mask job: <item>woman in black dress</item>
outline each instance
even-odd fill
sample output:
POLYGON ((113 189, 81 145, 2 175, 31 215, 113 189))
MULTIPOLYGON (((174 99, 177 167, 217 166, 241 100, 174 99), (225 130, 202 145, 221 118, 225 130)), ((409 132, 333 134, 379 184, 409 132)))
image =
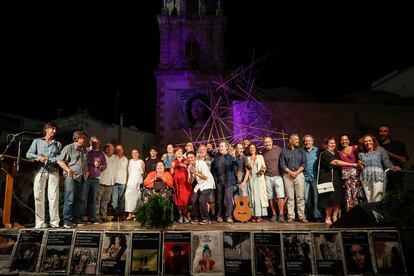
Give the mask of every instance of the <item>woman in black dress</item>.
POLYGON ((324 146, 325 150, 321 153, 320 158, 320 166, 318 174, 318 184, 333 181, 334 190, 335 191, 321 194, 318 194, 318 198, 319 208, 325 208, 326 215, 325 224, 330 225, 337 220, 341 204, 343 204, 344 200, 343 184, 342 179, 340 175, 340 168, 345 166, 357 168, 360 168, 361 165, 357 163, 350 163, 340 160, 338 153, 336 150, 336 144, 334 136, 329 138, 325 138, 324 142, 324 146))

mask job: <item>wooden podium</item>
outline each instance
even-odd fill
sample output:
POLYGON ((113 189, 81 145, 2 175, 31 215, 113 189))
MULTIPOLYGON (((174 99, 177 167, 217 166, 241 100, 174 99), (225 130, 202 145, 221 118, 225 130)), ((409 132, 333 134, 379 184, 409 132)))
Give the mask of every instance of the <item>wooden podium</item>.
MULTIPOLYGON (((13 194, 14 185, 14 181, 16 174, 16 169, 17 157, 7 155, 3 155, 0 159, 1 164, 1 168, 6 174, 6 183, 4 199, 3 218, 3 224, 5 228, 19 228, 23 226, 17 222, 11 223, 11 213, 13 194)), ((35 161, 21 158, 20 161, 33 163, 35 161)))

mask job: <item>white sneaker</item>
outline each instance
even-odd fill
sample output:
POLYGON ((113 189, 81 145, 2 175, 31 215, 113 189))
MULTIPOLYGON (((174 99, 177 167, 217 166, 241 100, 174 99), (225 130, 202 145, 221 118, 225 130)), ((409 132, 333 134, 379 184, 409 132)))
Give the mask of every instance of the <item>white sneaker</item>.
POLYGON ((40 226, 36 226, 33 228, 38 229, 47 229, 48 228, 48 224, 47 223, 42 223, 40 226))

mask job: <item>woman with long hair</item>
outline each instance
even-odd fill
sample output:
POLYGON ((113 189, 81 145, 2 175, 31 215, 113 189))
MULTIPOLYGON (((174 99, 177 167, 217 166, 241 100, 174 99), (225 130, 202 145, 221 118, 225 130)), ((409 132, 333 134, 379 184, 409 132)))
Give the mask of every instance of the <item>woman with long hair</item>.
POLYGON ((262 222, 262 217, 267 216, 267 207, 269 206, 266 189, 266 184, 264 174, 266 170, 264 159, 262 155, 258 154, 257 148, 255 144, 250 144, 248 147, 249 154, 247 158, 246 176, 242 183, 246 182, 248 179, 249 183, 248 188, 250 197, 250 201, 252 205, 253 216, 251 220, 253 222, 262 222))
POLYGON ((178 223, 189 223, 190 221, 188 215, 188 206, 191 194, 191 185, 188 181, 188 175, 187 171, 188 163, 187 159, 183 155, 183 151, 181 147, 177 147, 173 150, 176 157, 172 162, 170 172, 173 177, 174 195, 174 202, 178 209, 180 216, 178 223))
POLYGON ((338 153, 336 150, 336 142, 334 137, 326 138, 325 137, 323 145, 325 149, 320 155, 317 184, 333 181, 334 191, 320 194, 318 194, 318 198, 319 208, 325 208, 326 215, 325 222, 328 226, 337 220, 341 204, 343 204, 344 199, 343 188, 343 183, 340 174, 340 167, 345 167, 345 166, 357 168, 361 165, 357 163, 350 163, 340 160, 338 153))
POLYGON ((135 213, 137 206, 141 204, 141 194, 140 187, 143 182, 143 175, 145 171, 145 164, 143 160, 139 158, 140 154, 138 149, 133 149, 131 152, 132 157, 129 161, 128 166, 128 178, 127 185, 125 193, 125 210, 128 214, 127 220, 135 220, 135 213))
POLYGON ((386 180, 386 176, 384 168, 398 171, 402 168, 393 165, 386 150, 378 145, 377 139, 372 135, 366 133, 359 141, 359 147, 360 151, 358 156, 364 167, 361 173, 360 177, 365 194, 368 202, 378 202, 382 200, 384 191, 384 184, 386 180))
MULTIPOLYGON (((362 188, 360 179, 359 178, 360 171, 358 169, 351 166, 343 166, 342 169, 342 178, 344 185, 345 204, 346 212, 350 211, 354 207, 360 203, 361 203, 361 192, 362 188)), ((338 149, 339 149, 338 153, 340 160, 350 163, 358 163, 358 145, 350 145, 349 135, 343 132, 339 137, 339 144, 338 149)))

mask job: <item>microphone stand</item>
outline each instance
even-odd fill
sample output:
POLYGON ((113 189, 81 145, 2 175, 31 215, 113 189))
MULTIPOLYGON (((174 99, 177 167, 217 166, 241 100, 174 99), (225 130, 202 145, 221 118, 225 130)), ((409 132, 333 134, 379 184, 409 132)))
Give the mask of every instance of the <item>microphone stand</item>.
POLYGON ((18 139, 18 149, 16 163, 16 178, 18 175, 19 170, 20 172, 20 168, 21 152, 21 139, 18 139))

